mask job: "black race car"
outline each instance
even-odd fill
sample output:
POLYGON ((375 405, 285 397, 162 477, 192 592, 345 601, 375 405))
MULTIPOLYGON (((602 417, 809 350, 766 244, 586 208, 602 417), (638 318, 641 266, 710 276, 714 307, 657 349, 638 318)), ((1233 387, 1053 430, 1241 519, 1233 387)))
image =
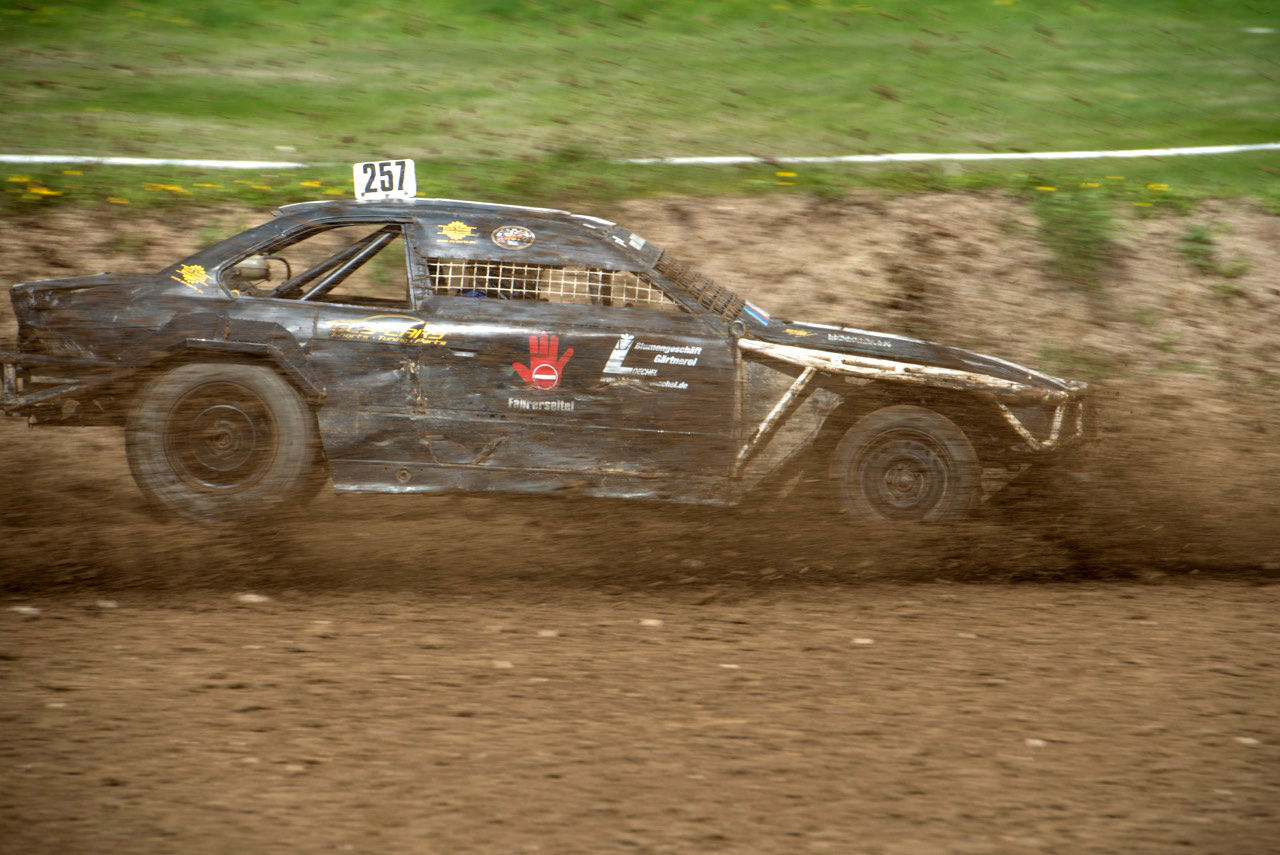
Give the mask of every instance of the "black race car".
POLYGON ((17 284, 10 293, 19 324, 16 349, 3 353, 3 410, 39 425, 124 425, 130 466, 141 491, 160 508, 192 519, 225 519, 268 510, 304 497, 329 478, 338 491, 410 492, 451 491, 551 493, 732 505, 761 486, 790 483, 789 472, 819 473, 831 482, 835 506, 853 514, 886 520, 935 521, 963 516, 982 498, 984 469, 1015 472, 1056 456, 1086 434, 1086 387, 989 356, 931 342, 851 327, 778 320, 625 228, 608 221, 556 210, 434 199, 375 202, 328 201, 286 205, 270 220, 154 274, 109 274, 17 284))

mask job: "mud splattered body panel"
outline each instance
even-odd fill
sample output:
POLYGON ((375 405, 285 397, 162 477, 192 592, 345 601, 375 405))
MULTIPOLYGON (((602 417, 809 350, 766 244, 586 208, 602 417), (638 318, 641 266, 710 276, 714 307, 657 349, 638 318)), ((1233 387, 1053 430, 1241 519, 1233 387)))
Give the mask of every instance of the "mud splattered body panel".
POLYGON ((970 394, 1006 423, 1009 438, 1041 451, 1083 433, 1082 386, 986 356, 913 339, 852 328, 778 321, 614 223, 557 211, 444 200, 373 203, 327 202, 287 206, 273 219, 155 273, 22 283, 11 291, 20 326, 18 350, 4 354, 4 409, 40 424, 117 422, 140 378, 178 362, 218 359, 266 361, 285 377, 312 407, 336 489, 384 491, 575 491, 590 494, 726 504, 818 438, 828 417, 860 394, 863 382, 896 388, 929 387, 970 394), (775 384, 747 380, 749 363, 779 379, 775 384), (1029 408, 1040 414, 1035 436, 1016 416, 1029 408))

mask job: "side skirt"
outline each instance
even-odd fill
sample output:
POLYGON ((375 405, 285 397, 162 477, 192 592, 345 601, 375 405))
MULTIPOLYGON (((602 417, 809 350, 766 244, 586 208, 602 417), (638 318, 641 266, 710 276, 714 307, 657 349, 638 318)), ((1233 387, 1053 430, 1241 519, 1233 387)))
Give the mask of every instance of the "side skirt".
POLYGON ((605 497, 706 505, 731 506, 739 501, 736 484, 727 478, 647 477, 630 473, 591 472, 562 472, 375 460, 334 460, 329 463, 335 490, 341 492, 420 493, 522 493, 605 497))

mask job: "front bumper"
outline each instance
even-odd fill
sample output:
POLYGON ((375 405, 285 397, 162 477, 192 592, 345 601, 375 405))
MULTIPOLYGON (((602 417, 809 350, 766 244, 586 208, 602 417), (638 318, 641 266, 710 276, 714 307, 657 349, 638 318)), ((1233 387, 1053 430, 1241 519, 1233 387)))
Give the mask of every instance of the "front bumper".
POLYGON ((1034 452, 1050 451, 1083 442, 1096 435, 1097 425, 1096 401, 1087 384, 1073 382, 1066 398, 1050 404, 1032 405, 1009 404, 993 396, 995 405, 1010 428, 1034 452))

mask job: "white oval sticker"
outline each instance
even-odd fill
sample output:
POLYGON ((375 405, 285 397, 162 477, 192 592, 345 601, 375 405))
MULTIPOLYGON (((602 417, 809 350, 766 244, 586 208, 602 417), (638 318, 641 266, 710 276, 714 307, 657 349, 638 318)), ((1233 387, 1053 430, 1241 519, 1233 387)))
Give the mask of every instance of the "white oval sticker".
POLYGON ((534 231, 522 226, 509 225, 496 228, 490 236, 494 244, 505 249, 521 249, 526 248, 534 243, 536 237, 534 231))

